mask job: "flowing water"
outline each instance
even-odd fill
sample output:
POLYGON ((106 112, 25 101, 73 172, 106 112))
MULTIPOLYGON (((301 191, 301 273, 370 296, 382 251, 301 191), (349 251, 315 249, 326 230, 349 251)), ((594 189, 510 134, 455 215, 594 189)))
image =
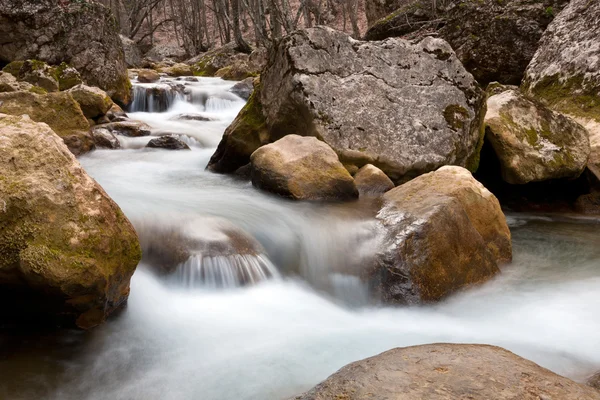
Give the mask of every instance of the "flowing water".
POLYGON ((204 169, 224 130, 245 103, 228 92, 232 84, 217 79, 205 78, 187 85, 185 95, 170 97, 167 112, 132 112, 130 116, 152 125, 155 134, 172 133, 181 134, 193 151, 173 151, 143 148, 149 138, 122 138, 123 150, 98 150, 80 159, 84 167, 109 193, 135 225, 145 246, 162 239, 166 234, 195 239, 191 258, 177 266, 175 273, 167 277, 152 272, 149 259, 142 262, 133 277, 128 305, 121 313, 91 332, 17 333, 0 335, 0 399, 192 399, 217 400, 284 399, 311 387, 347 363, 396 347, 435 342, 486 343, 503 346, 560 374, 581 380, 600 368, 600 221, 591 219, 518 215, 507 216, 513 234, 514 260, 496 279, 431 306, 392 308, 371 306, 365 287, 351 273, 375 253, 377 244, 372 217, 374 204, 364 201, 346 204, 312 204, 287 201, 255 190, 246 180, 210 173, 204 169), (206 120, 179 120, 181 114, 202 115, 206 120))

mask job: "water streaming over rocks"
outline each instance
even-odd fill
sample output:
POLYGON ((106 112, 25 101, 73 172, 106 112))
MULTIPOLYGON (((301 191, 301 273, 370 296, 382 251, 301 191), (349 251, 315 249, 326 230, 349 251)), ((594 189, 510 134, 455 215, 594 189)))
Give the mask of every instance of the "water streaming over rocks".
POLYGON ((124 138, 122 150, 98 150, 80 159, 83 165, 121 207, 137 229, 147 254, 133 277, 128 307, 117 317, 92 332, 26 333, 0 334, 0 399, 110 400, 164 399, 243 400, 283 399, 310 388, 347 363, 394 347, 436 342, 488 343, 503 346, 556 372, 580 380, 600 368, 600 257, 599 220, 510 215, 515 260, 488 284, 458 294, 437 305, 380 309, 370 304, 367 290, 354 273, 379 249, 373 216, 376 205, 361 201, 343 204, 317 204, 289 201, 260 192, 245 180, 206 172, 205 167, 227 125, 245 103, 228 92, 233 83, 210 77, 189 84, 191 97, 177 99, 163 112, 132 112, 130 116, 150 124, 154 135, 169 133, 184 135, 193 151, 179 152, 143 148, 151 137, 124 138), (155 273, 161 257, 173 263, 170 274, 155 273), (177 119, 180 114, 201 114, 210 120, 177 119), (235 232, 247 239, 241 241, 227 240, 225 232, 235 232), (260 280, 256 285, 233 286, 260 280))

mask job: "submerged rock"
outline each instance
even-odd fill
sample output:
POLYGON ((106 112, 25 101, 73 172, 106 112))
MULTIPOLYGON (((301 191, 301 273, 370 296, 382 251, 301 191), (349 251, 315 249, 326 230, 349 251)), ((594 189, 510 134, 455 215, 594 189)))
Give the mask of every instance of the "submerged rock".
POLYGON ((471 75, 466 72, 446 42, 428 37, 416 45, 400 39, 391 39, 381 42, 362 42, 353 40, 345 34, 322 26, 293 33, 277 43, 262 74, 260 83, 245 107, 226 131, 207 168, 217 172, 232 172, 247 163, 251 154, 261 146, 289 134, 318 137, 333 148, 345 165, 360 167, 370 163, 381 169, 395 182, 400 182, 447 164, 454 164, 477 168, 479 149, 483 139, 482 122, 486 97, 471 75))
POLYGON ((384 172, 371 164, 367 164, 358 170, 354 176, 355 184, 359 192, 360 196, 378 196, 394 188, 394 183, 386 176, 384 172))
POLYGON ((47 123, 53 131, 63 139, 73 154, 78 155, 88 152, 94 148, 94 143, 89 133, 90 126, 79 105, 73 98, 70 93, 64 92, 41 94, 20 91, 18 92, 0 93, 0 113, 15 115, 27 114, 34 121, 47 123))
POLYGON ((0 60, 17 60, 36 59, 55 65, 65 62, 77 70, 88 85, 99 87, 104 90, 115 100, 123 104, 129 103, 131 86, 127 74, 122 45, 119 38, 117 24, 110 10, 96 2, 73 1, 62 4, 53 0, 4 0, 0 11, 0 60))
POLYGON ((153 139, 149 141, 146 147, 151 148, 160 148, 172 150, 190 150, 189 146, 178 138, 174 136, 170 135, 166 135, 158 138, 153 139))
POLYGON ((14 319, 36 323, 46 320, 89 328, 102 323, 106 317, 126 301, 129 291, 129 281, 141 256, 139 243, 134 229, 119 208, 96 182, 87 175, 59 137, 45 124, 33 122, 29 117, 0 115, 0 163, 2 170, 0 182, 0 315, 3 321, 14 319))
POLYGON ((397 10, 373 24, 366 33, 366 38, 370 40, 381 40, 392 36, 420 37, 432 33, 448 42, 455 51, 458 58, 469 72, 483 85, 493 81, 519 85, 529 62, 537 50, 538 42, 548 25, 559 11, 568 4, 568 0, 483 0, 473 1, 453 0, 443 3, 433 3, 429 0, 411 0, 402 2, 397 10))
POLYGON ((416 178, 384 194, 382 198, 384 203, 377 215, 382 231, 381 252, 377 254, 374 268, 366 272, 373 291, 384 303, 413 303, 437 301, 454 292, 470 285, 482 283, 499 272, 497 263, 511 261, 512 255, 510 232, 497 199, 464 168, 447 166, 416 178))
POLYGON ((150 126, 140 121, 132 120, 128 120, 126 121, 118 121, 112 122, 105 124, 97 125, 97 127, 106 129, 114 134, 132 137, 150 136, 151 130, 150 126))
POLYGON ((580 125, 571 119, 548 109, 540 103, 527 98, 518 91, 510 90, 489 98, 487 103, 488 109, 485 119, 486 129, 486 139, 491 143, 500 162, 503 179, 510 184, 524 184, 530 182, 564 178, 577 178, 585 169, 590 151, 588 132, 580 125))
POLYGON ((68 90, 68 93, 70 93, 80 106, 84 115, 88 118, 94 119, 107 113, 114 104, 111 98, 102 90, 98 88, 80 84, 68 90))
POLYGON ((595 400, 600 398, 600 394, 593 389, 556 374, 532 362, 499 347, 474 344, 428 344, 389 350, 376 356, 349 364, 306 393, 295 397, 296 400, 328 400, 333 399, 356 400, 379 399, 412 400, 416 399, 439 400, 463 399, 478 400, 529 400, 552 399, 595 400))
POLYGON ((200 114, 196 114, 186 113, 185 114, 181 114, 171 117, 170 120, 174 120, 193 121, 201 121, 205 122, 208 121, 212 121, 213 119, 204 115, 200 114))
POLYGON ((297 200, 340 200, 356 198, 358 193, 351 176, 341 163, 333 150, 326 144, 313 137, 303 137, 296 135, 289 135, 271 144, 261 147, 251 155, 251 176, 253 185, 264 190, 297 200))

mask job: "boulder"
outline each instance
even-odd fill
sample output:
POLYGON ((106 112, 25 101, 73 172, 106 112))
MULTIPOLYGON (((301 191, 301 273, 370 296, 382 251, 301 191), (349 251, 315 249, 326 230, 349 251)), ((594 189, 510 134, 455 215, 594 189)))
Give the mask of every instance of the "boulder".
POLYGON ((150 61, 155 62, 160 62, 166 59, 171 59, 177 62, 185 60, 188 56, 186 50, 179 46, 170 44, 161 44, 153 47, 145 54, 145 58, 150 61))
POLYGON ((142 54, 135 41, 132 40, 122 35, 119 35, 120 40, 124 51, 124 59, 126 64, 128 68, 138 68, 142 66, 143 61, 142 54))
POLYGON ((106 116, 110 121, 114 121, 118 118, 128 118, 127 114, 125 113, 121 107, 116 104, 113 103, 113 104, 106 114, 106 116))
POLYGON ((89 328, 102 323, 108 315, 125 303, 129 292, 129 281, 142 255, 135 230, 119 208, 93 179, 89 177, 58 136, 46 124, 36 123, 26 116, 0 115, 0 163, 3 172, 0 181, 0 227, 0 315, 3 321, 18 319, 30 322, 44 320, 89 328))
POLYGON ((539 100, 552 109, 572 117, 589 131, 591 144, 590 169, 600 179, 600 42, 598 34, 600 27, 600 2, 585 0, 573 0, 551 23, 540 41, 538 50, 528 66, 522 86, 526 93, 539 100))
POLYGON ((110 10, 97 2, 83 1, 59 2, 52 0, 4 0, 0 9, 0 61, 8 61, 33 59, 40 60, 52 65, 67 63, 78 71, 87 85, 99 87, 104 90, 115 100, 123 104, 129 103, 131 86, 127 74, 122 45, 118 35, 118 26, 110 10))
POLYGON ((53 131, 63 139, 73 154, 78 155, 88 152, 94 148, 94 143, 89 133, 90 126, 79 105, 73 98, 70 93, 64 92, 42 94, 21 91, 17 92, 0 93, 0 113, 14 115, 20 115, 27 114, 34 121, 47 123, 53 131))
POLYGON ((438 2, 439 8, 434 8, 431 0, 412 0, 402 2, 400 8, 374 24, 367 32, 365 37, 370 40, 380 40, 394 36, 404 36, 410 38, 417 38, 432 33, 448 42, 455 51, 458 58, 469 72, 483 85, 493 81, 518 85, 523 77, 524 72, 537 49, 538 43, 548 25, 559 11, 568 4, 568 0, 486 0, 474 1, 452 0, 448 2, 438 2))
POLYGON ((166 67, 158 67, 158 72, 167 74, 168 76, 177 77, 188 76, 192 76, 193 74, 191 67, 189 65, 182 63, 177 63, 173 65, 166 67))
POLYGON ((248 62, 244 61, 237 61, 232 64, 220 69, 215 72, 214 76, 219 77, 225 80, 241 81, 247 78, 257 76, 257 71, 253 70, 250 66, 248 62))
POLYGON ((17 91, 24 90, 20 84, 17 80, 12 74, 5 72, 0 72, 0 92, 13 92, 17 91))
POLYGON ((382 302, 409 304, 437 301, 458 290, 486 281, 499 272, 497 264, 510 261, 512 257, 511 238, 505 217, 495 196, 472 177, 468 170, 461 167, 445 166, 434 172, 422 175, 385 193, 382 198, 383 204, 377 215, 381 230, 381 251, 377 254, 374 268, 365 272, 373 292, 382 302))
POLYGON ((233 93, 245 100, 248 100, 254 89, 254 77, 249 77, 235 84, 229 91, 233 93))
POLYGON ((381 354, 347 365, 311 390, 293 398, 297 400, 322 400, 337 399, 352 400, 383 399, 406 400, 422 399, 433 400, 468 399, 473 400, 529 400, 552 399, 595 400, 600 398, 600 394, 593 389, 556 374, 530 361, 520 357, 500 347, 476 344, 444 344, 440 343, 392 349, 381 354))
POLYGON ((198 76, 214 76, 217 71, 221 69, 232 65, 238 62, 248 62, 249 58, 248 54, 241 53, 236 50, 237 45, 234 43, 229 43, 221 47, 210 50, 193 58, 186 61, 186 64, 190 65, 194 74, 198 76))
POLYGON ((370 164, 367 164, 358 170, 354 177, 355 184, 360 195, 361 196, 378 196, 394 188, 395 186, 393 182, 389 179, 385 173, 378 168, 370 164))
POLYGON ((102 90, 98 88, 80 84, 66 91, 70 93, 80 106, 84 115, 88 118, 94 119, 106 114, 114 104, 111 98, 102 90))
POLYGON ((484 117, 485 95, 473 78, 462 66, 447 43, 439 39, 427 38, 416 44, 396 38, 380 42, 363 42, 354 40, 345 34, 326 27, 319 27, 295 32, 276 43, 255 91, 244 108, 226 131, 207 168, 217 172, 231 172, 247 163, 251 154, 259 147, 289 134, 318 137, 333 148, 345 165, 360 167, 369 163, 378 167, 397 183, 447 164, 467 166, 473 170, 477 168, 480 147, 483 142, 482 122, 484 117))
POLYGON ((563 115, 550 110, 540 103, 526 97, 516 90, 509 90, 500 94, 492 96, 487 101, 488 108, 485 119, 486 131, 486 138, 492 146, 500 162, 503 180, 512 184, 518 184, 564 178, 577 178, 586 167, 590 151, 588 132, 578 123, 563 115))
POLYGON ((94 140, 94 142, 97 148, 115 149, 119 149, 121 146, 119 141, 113 133, 107 129, 102 127, 95 127, 91 129, 91 134, 94 140))
POLYGON ((36 86, 43 88, 46 92, 55 92, 59 91, 59 84, 57 78, 53 74, 53 70, 46 63, 35 60, 27 60, 22 65, 17 76, 20 81, 24 81, 36 86))
POLYGON ((596 373, 588 379, 587 384, 592 387, 598 390, 600 390, 600 372, 598 372, 596 373))
POLYGON ((14 76, 14 77, 18 77, 19 73, 20 70, 23 65, 24 61, 18 60, 14 60, 16 61, 12 61, 3 67, 2 71, 6 73, 8 73, 14 76))
POLYGON ((351 176, 340 162, 335 152, 326 144, 313 137, 304 137, 296 135, 288 135, 274 143, 261 147, 251 155, 251 177, 253 185, 264 190, 297 200, 340 200, 356 198, 358 193, 351 176))
POLYGON ((63 62, 60 65, 53 67, 53 71, 54 75, 57 79, 59 84, 59 90, 62 91, 67 90, 75 86, 83 83, 81 76, 77 70, 71 66, 63 62))
POLYGON ((143 69, 138 71, 138 73, 137 78, 140 83, 151 83, 156 82, 160 80, 160 76, 156 71, 147 69, 143 69))
POLYGON ((146 147, 151 148, 159 148, 171 150, 190 150, 189 146, 178 138, 174 136, 170 135, 166 135, 150 140, 146 147))
POLYGON ((110 132, 116 135, 121 135, 131 137, 137 137, 148 136, 151 134, 151 130, 150 126, 140 121, 132 120, 127 120, 125 121, 117 121, 104 124, 97 125, 97 127, 106 129, 110 132))

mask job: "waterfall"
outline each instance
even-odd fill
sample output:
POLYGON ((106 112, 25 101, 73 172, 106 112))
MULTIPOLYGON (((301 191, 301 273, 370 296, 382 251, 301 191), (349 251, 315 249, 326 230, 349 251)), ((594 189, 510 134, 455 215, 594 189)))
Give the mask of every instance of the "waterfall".
POLYGON ((134 84, 133 89, 133 100, 130 106, 130 112, 165 112, 178 100, 185 100, 185 96, 181 87, 174 87, 167 84, 150 84, 134 84))
POLYGON ((279 275, 276 268, 265 255, 243 254, 237 254, 225 256, 203 256, 202 254, 193 255, 185 262, 178 266, 174 275, 175 280, 184 287, 230 288, 254 284, 268 279, 277 278, 279 275))

